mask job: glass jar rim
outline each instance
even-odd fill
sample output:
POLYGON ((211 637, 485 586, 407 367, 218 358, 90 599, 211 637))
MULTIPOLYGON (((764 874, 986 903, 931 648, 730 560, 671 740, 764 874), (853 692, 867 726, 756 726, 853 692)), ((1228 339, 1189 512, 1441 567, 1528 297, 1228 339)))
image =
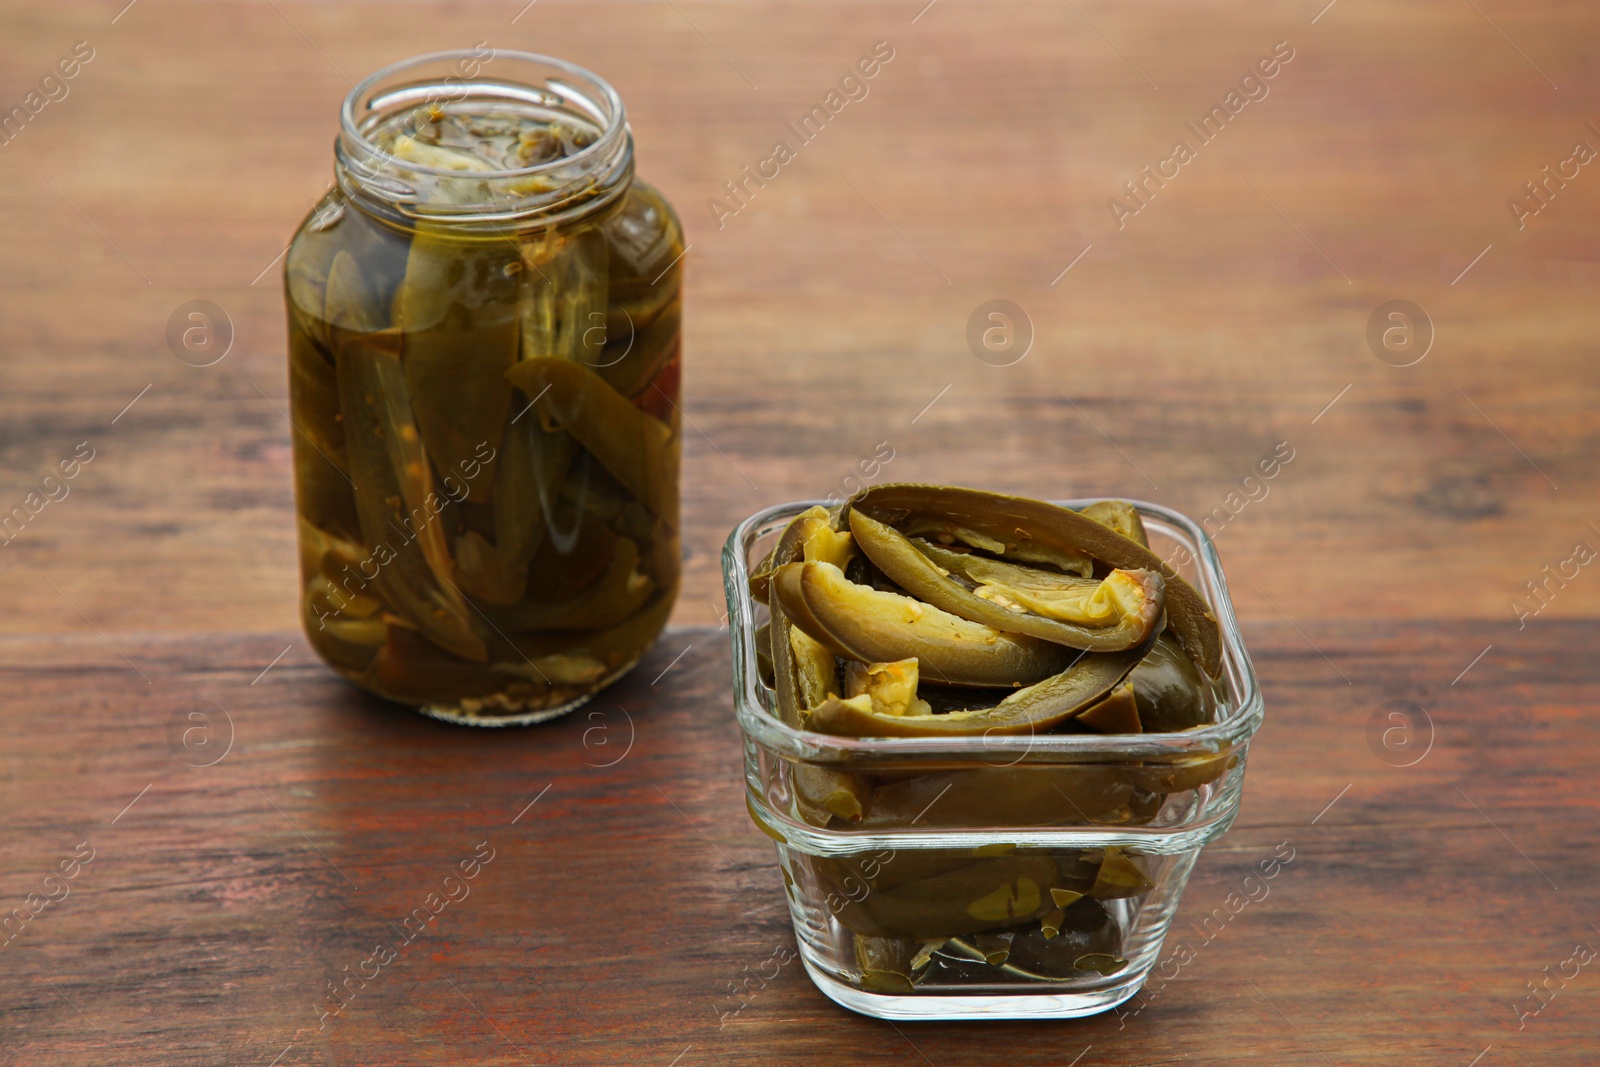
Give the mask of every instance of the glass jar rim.
MULTIPOLYGON (((404 165, 405 169, 434 177, 459 178, 462 173, 451 169, 427 166, 399 159, 369 140, 357 117, 357 110, 374 87, 407 70, 433 63, 506 58, 556 68, 594 91, 594 95, 610 109, 605 128, 595 140, 572 155, 515 169, 474 172, 474 178, 485 180, 515 179, 562 167, 581 165, 602 156, 606 150, 614 149, 618 139, 627 135, 626 113, 620 96, 610 83, 588 69, 571 62, 543 54, 517 50, 489 48, 487 58, 478 49, 451 49, 413 56, 380 68, 355 85, 343 100, 340 113, 341 134, 374 156, 404 165)), ((528 82, 502 81, 507 85, 525 85, 531 89, 537 88, 528 82)), ((459 79, 466 84, 478 79, 478 75, 459 79)))

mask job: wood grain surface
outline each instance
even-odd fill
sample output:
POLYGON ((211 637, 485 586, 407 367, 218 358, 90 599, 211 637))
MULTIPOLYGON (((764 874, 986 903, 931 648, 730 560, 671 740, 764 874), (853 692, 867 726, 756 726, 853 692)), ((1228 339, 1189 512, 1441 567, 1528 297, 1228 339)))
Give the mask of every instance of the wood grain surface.
POLYGON ((1600 172, 1574 146, 1600 151, 1599 15, 1590 4, 1459 0, 1183 4, 904 2, 186 3, 70 0, 0 8, 0 125, 0 217, 0 518, 14 516, 0 540, 0 912, 19 906, 66 862, 70 889, 0 951, 0 1064, 1062 1064, 1589 1064, 1600 1025, 1600 969, 1573 965, 1575 946, 1600 948, 1595 792, 1598 577, 1574 549, 1599 549, 1600 172), (1198 959, 1136 1014, 1063 1024, 887 1025, 834 1008, 791 962, 742 1007, 729 988, 792 943, 771 848, 743 813, 716 555, 730 526, 761 505, 848 492, 874 459, 873 479, 952 481, 1048 496, 1131 495, 1210 517, 1269 702, 1237 827, 1202 857, 1177 918, 1198 959), (488 733, 444 727, 365 698, 320 666, 298 633, 279 253, 328 180, 338 104, 355 78, 407 54, 480 42, 570 57, 613 80, 630 108, 641 172, 677 204, 687 230, 685 588, 672 628, 637 671, 585 712, 534 730, 488 733), (473 886, 321 1029, 327 983, 353 970, 486 841, 473 886), (197 299, 217 304, 232 325, 227 356, 202 368, 174 356, 168 325, 197 299), (1194 930, 1261 857, 1286 840, 1297 859, 1213 940, 1194 930), (894 55, 806 144, 789 130, 881 41, 894 55), (1398 354, 1368 340, 1391 300, 1420 307, 1429 344, 1398 354), (725 190, 781 139, 795 158, 740 205, 725 190), (991 300, 1011 303, 1012 346, 973 349, 991 300), (215 729, 187 736, 172 723, 198 706, 215 729), (1209 141, 1191 132, 1216 104, 1229 120, 1209 141), (1411 733, 1384 735, 1401 700, 1411 733), (79 48, 73 77, 40 85, 79 48), (1241 84, 1273 50, 1293 57, 1241 84), (1260 461, 1292 453, 1267 480, 1260 461))

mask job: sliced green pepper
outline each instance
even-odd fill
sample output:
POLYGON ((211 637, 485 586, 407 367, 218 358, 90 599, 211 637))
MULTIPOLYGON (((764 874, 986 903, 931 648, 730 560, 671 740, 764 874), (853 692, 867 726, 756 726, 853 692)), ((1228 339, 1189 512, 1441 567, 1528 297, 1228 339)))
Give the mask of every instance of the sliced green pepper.
POLYGON ((671 530, 653 516, 637 499, 586 452, 579 452, 574 459, 583 466, 578 475, 564 482, 558 499, 564 504, 583 509, 592 517, 605 524, 618 534, 642 542, 647 540, 658 541, 670 538, 671 530))
POLYGON ((1164 583, 1159 575, 1149 570, 1115 570, 1099 583, 947 551, 940 552, 929 545, 927 553, 892 527, 853 507, 849 512, 849 524, 862 551, 890 579, 916 597, 951 614, 1007 632, 1019 633, 1073 648, 1114 652, 1145 642, 1160 620, 1164 602, 1164 583), (976 585, 972 589, 953 577, 957 567, 976 585))
POLYGON ((1161 762, 1149 761, 1141 766, 1129 768, 1127 772, 1130 781, 1137 787, 1159 795, 1178 793, 1197 788, 1221 777, 1238 764, 1241 756, 1230 748, 1222 752, 1161 762))
POLYGON ((679 447, 675 428, 644 413, 582 364, 562 359, 537 358, 518 361, 504 375, 533 402, 546 428, 567 430, 656 516, 675 528, 677 517, 677 478, 679 447))
MULTIPOLYGON (((349 320, 328 317, 327 289, 333 273, 333 263, 341 253, 362 268, 364 298, 359 302, 368 304, 377 314, 363 324, 372 331, 387 325, 386 316, 390 293, 404 271, 410 238, 347 206, 333 205, 326 200, 312 211, 336 219, 331 225, 313 229, 303 229, 286 254, 285 284, 292 321, 329 352, 333 345, 329 324, 352 330, 349 320)), ((350 302, 336 299, 332 311, 348 310, 350 302)))
MULTIPOLYGON (((617 211, 605 219, 601 227, 607 243, 612 271, 609 298, 611 313, 622 312, 636 323, 643 323, 674 302, 681 287, 683 249, 681 230, 671 207, 658 191, 636 177, 617 211)), ((622 331, 610 330, 612 339, 626 336, 622 331)))
POLYGON ((299 416, 294 429, 310 440, 332 465, 342 471, 348 472, 343 427, 339 416, 336 362, 304 329, 289 330, 289 380, 291 407, 299 416))
POLYGON ((1184 646, 1211 677, 1220 676, 1222 643, 1219 625, 1200 594, 1148 548, 1079 513, 1039 501, 959 487, 938 487, 910 484, 886 484, 865 489, 846 504, 847 509, 861 509, 880 522, 897 525, 920 515, 966 527, 1005 545, 1007 556, 1043 549, 1054 552, 1085 552, 1111 567, 1157 571, 1166 579, 1167 608, 1173 627, 1184 646))
POLYGON ((809 708, 822 703, 831 693, 836 694, 839 688, 837 677, 837 662, 832 652, 799 629, 791 626, 789 630, 789 642, 794 655, 794 664, 802 706, 809 708))
POLYGON ((569 434, 546 432, 532 414, 509 415, 502 437, 502 449, 494 475, 494 543, 491 547, 476 530, 467 532, 457 543, 457 558, 463 590, 492 604, 511 604, 523 599, 527 585, 529 564, 544 541, 557 492, 553 487, 562 484, 576 447, 569 434))
POLYGON ((678 348, 681 318, 680 307, 676 301, 659 309, 653 316, 638 322, 631 321, 624 308, 616 307, 607 319, 605 348, 591 366, 621 394, 631 398, 646 388, 669 362, 678 348))
MULTIPOLYGON (((1053 907, 1047 891, 1057 877, 1056 865, 1048 856, 1016 854, 981 858, 944 856, 937 870, 911 881, 863 878, 860 872, 844 860, 822 859, 814 860, 823 888, 844 902, 837 915, 844 927, 869 936, 924 939, 940 939, 1006 928, 1039 918, 1053 907), (869 890, 864 897, 859 894, 863 885, 869 890)), ((883 871, 891 875, 903 858, 899 854, 883 871)))
POLYGON ((638 571, 640 557, 637 544, 628 538, 619 538, 604 573, 574 597, 563 601, 527 600, 511 606, 485 608, 485 614, 495 625, 508 632, 603 629, 620 623, 639 610, 655 591, 655 582, 638 571))
POLYGON ((601 352, 606 341, 610 251, 602 233, 592 225, 567 232, 554 227, 521 242, 520 325, 523 358, 550 358, 581 362, 592 367, 601 361, 601 352))
POLYGON ((565 631, 532 632, 514 635, 507 641, 496 635, 491 640, 496 660, 507 660, 515 665, 522 656, 521 667, 527 667, 526 659, 542 662, 543 657, 562 655, 587 658, 604 664, 608 671, 617 672, 636 662, 649 643, 662 629, 672 608, 676 587, 659 590, 632 616, 612 626, 587 632, 565 631))
MULTIPOLYGON (((1087 895, 1099 900, 1128 898, 1145 894, 1155 887, 1155 883, 1134 859, 1117 847, 1108 847, 1104 852, 1094 882, 1087 895)), ((1085 860, 1093 858, 1086 855, 1085 860)))
POLYGON ((776 681, 774 674, 770 648, 771 637, 770 620, 759 625, 754 634, 754 640, 757 674, 762 684, 774 689, 776 681))
POLYGON ((364 591, 364 583, 340 572, 358 563, 364 553, 359 545, 328 534, 310 524, 303 516, 299 521, 302 552, 317 557, 301 561, 305 583, 301 606, 304 629, 314 647, 336 665, 356 673, 367 669, 386 637, 386 625, 380 615, 384 603, 364 591))
POLYGON ((860 737, 977 736, 1041 733, 1076 715, 1119 683, 1144 653, 1143 647, 1114 653, 1083 653, 1076 664, 1042 681, 1013 693, 993 707, 924 715, 885 715, 863 706, 863 698, 848 700, 831 699, 812 711, 806 726, 819 732, 860 737))
POLYGON ((835 529, 835 517, 825 508, 819 505, 809 509, 794 520, 799 526, 803 541, 802 552, 805 562, 828 562, 842 569, 846 567, 854 553, 853 537, 851 533, 835 529))
POLYGON ((823 561, 780 565, 772 584, 774 599, 781 601, 791 621, 841 656, 867 663, 888 662, 916 657, 926 678, 941 684, 972 686, 1008 686, 1030 684, 1064 671, 1081 653, 1032 637, 1003 632, 904 596, 850 582, 839 568, 823 561))
POLYGON ((439 515, 444 507, 432 487, 430 468, 409 408, 398 354, 399 336, 395 330, 343 337, 336 351, 341 402, 362 537, 372 553, 378 583, 391 604, 438 645, 479 664, 487 660, 486 647, 452 578, 453 568, 439 515))
POLYGON ((1092 899, 1076 903, 1046 917, 1038 927, 1020 927, 1010 947, 1011 951, 1003 971, 1016 976, 1036 980, 1058 980, 1082 977, 1088 972, 1112 974, 1126 967, 1128 962, 1122 958, 1122 930, 1116 919, 1102 903, 1092 899))
MULTIPOLYGON (((806 701, 800 687, 799 671, 791 637, 792 625, 780 600, 775 596, 769 596, 768 651, 773 673, 777 718, 791 727, 800 727, 806 701)), ((791 523, 784 531, 769 557, 769 563, 774 567, 803 559, 804 533, 800 523, 791 523)))
POLYGON ((886 938, 866 936, 857 933, 854 937, 855 956, 863 987, 874 992, 897 994, 911 993, 915 982, 929 962, 929 955, 921 953, 922 942, 912 939, 886 938))
MULTIPOLYGON (((772 599, 766 637, 779 720, 798 727, 807 707, 825 700, 836 684, 837 668, 832 653, 790 623, 780 603, 772 599)), ((870 800, 871 788, 861 776, 798 762, 793 765, 796 813, 810 824, 826 827, 834 816, 849 821, 858 821, 870 800)), ((799 560, 804 558, 811 529, 803 522, 794 522, 786 530, 772 554, 772 559, 799 560)))
MULTIPOLYGON (((439 646, 436 640, 406 626, 392 623, 388 626, 387 640, 371 662, 370 675, 373 684, 391 699, 423 705, 438 702, 453 704, 463 697, 480 698, 496 693, 505 687, 504 679, 483 668, 483 660, 471 660, 452 654, 439 646)), ((531 692, 533 687, 524 685, 523 692, 531 692)))
POLYGON ((1020 563, 1041 564, 1075 577, 1090 578, 1094 572, 1094 559, 1086 553, 1062 546, 1009 545, 948 520, 929 515, 915 515, 895 524, 905 536, 922 540, 931 540, 942 546, 948 547, 960 544, 980 551, 1006 555, 1020 563))
POLYGON ((1108 734, 1136 734, 1142 732, 1135 692, 1135 685, 1129 677, 1073 720, 1077 724, 1096 732, 1108 734))
POLYGON ((829 562, 843 568, 851 562, 853 555, 853 538, 851 534, 834 530, 836 516, 818 504, 800 514, 786 527, 778 545, 753 570, 748 582, 753 600, 764 603, 768 600, 771 578, 780 562, 780 547, 783 563, 802 561, 829 562))
POLYGON ((1145 547, 1149 547, 1148 536, 1137 508, 1123 500, 1102 500, 1084 507, 1080 513, 1110 528, 1121 535, 1145 547))
MULTIPOLYGON (((908 659, 886 663, 864 664, 847 660, 845 667, 845 698, 865 697, 870 707, 878 714, 896 716, 933 714, 929 702, 918 697, 920 674, 917 658, 908 659)), ((827 696, 823 693, 823 698, 809 703, 809 707, 818 706, 827 696)))
POLYGON ((826 828, 834 817, 853 823, 861 821, 865 804, 870 803, 871 789, 860 776, 797 762, 793 768, 797 812, 807 823, 826 828))
POLYGON ((873 790, 861 826, 872 829, 903 828, 914 825, 953 828, 1007 825, 1015 826, 1124 825, 1138 821, 1129 807, 1134 788, 1124 768, 1104 764, 1048 765, 1022 764, 927 772, 900 780, 880 781, 873 790))
POLYGON ((989 966, 998 967, 1005 964, 1010 955, 1013 941, 1016 935, 1015 929, 969 935, 968 942, 972 948, 989 966))
POLYGON ((492 497, 495 470, 513 390, 503 374, 517 360, 520 329, 516 309, 516 251, 502 239, 462 239, 442 235, 442 224, 421 223, 412 240, 406 274, 394 298, 394 321, 404 332, 405 378, 424 446, 442 474, 454 478, 469 501, 486 502, 492 497))
POLYGON ((1163 633, 1152 646, 1146 657, 1129 676, 1135 691, 1140 719, 1146 732, 1173 732, 1187 730, 1213 722, 1217 704, 1210 681, 1204 679, 1177 639, 1169 633, 1163 633))
POLYGON ((779 601, 774 597, 771 603, 767 648, 773 676, 777 718, 788 726, 799 728, 805 707, 799 693, 795 659, 789 635, 791 627, 779 601))
POLYGON ((383 647, 389 626, 382 619, 360 620, 319 620, 314 613, 308 612, 303 617, 308 640, 318 652, 334 665, 359 674, 368 670, 383 647))
POLYGON ((365 334, 375 332, 385 326, 378 296, 364 276, 355 258, 347 251, 340 251, 334 256, 330 267, 326 286, 323 319, 329 326, 329 346, 338 349, 338 330, 349 334, 365 334))
POLYGON ((333 463, 309 441, 296 434, 292 442, 297 503, 300 515, 317 527, 344 538, 355 540, 361 538, 352 483, 348 474, 333 463))

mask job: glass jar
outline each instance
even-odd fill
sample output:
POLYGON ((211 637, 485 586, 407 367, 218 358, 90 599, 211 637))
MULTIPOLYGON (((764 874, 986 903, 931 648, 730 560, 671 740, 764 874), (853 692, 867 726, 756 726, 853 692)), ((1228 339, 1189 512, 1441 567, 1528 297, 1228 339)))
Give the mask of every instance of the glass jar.
POLYGON ((443 718, 476 724, 534 723, 569 711, 629 670, 664 627, 679 584, 678 486, 682 235, 675 213, 659 193, 634 177, 631 133, 617 92, 591 72, 549 57, 484 48, 422 56, 382 69, 354 88, 343 105, 333 188, 302 223, 285 257, 290 387, 304 626, 312 646, 333 669, 374 692, 443 718))
MULTIPOLYGON (((898 1020, 1069 1018, 1107 1011, 1135 997, 1159 961, 1181 896, 1200 850, 1231 827, 1240 802, 1248 747, 1265 710, 1212 542, 1193 520, 1156 505, 1136 504, 1153 552, 1199 591, 1220 623, 1223 651, 1216 716, 1212 723, 1177 732, 870 738, 837 736, 792 727, 779 716, 763 629, 771 617, 748 583, 791 522, 814 502, 769 507, 745 520, 730 535, 722 554, 732 645, 734 708, 743 734, 746 799, 751 818, 775 843, 800 957, 817 988, 837 1003, 867 1015, 898 1020), (836 804, 840 784, 847 784, 856 808, 844 819, 836 804)), ((1262 877, 1276 874, 1278 860, 1266 860, 1262 877)), ((1075 509, 1092 501, 1060 501, 1075 509)))

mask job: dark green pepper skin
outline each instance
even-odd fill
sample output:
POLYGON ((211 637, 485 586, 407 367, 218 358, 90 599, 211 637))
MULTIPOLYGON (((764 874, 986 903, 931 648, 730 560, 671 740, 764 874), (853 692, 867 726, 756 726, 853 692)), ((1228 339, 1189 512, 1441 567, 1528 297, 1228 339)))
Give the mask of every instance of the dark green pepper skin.
POLYGON ((862 821, 861 828, 918 827, 961 828, 1003 825, 1020 826, 1087 825, 1115 826, 1143 822, 1134 786, 1124 768, 1106 764, 1050 765, 1015 765, 928 772, 905 778, 882 780, 873 790, 872 801, 862 821))
POLYGON ((1048 856, 1019 854, 981 857, 943 854, 937 857, 911 857, 897 852, 878 878, 862 878, 864 872, 841 860, 822 858, 814 860, 828 899, 838 902, 837 918, 848 930, 874 937, 938 938, 1001 929, 1036 919, 1054 906, 1048 890, 1058 877, 1055 864, 1048 856), (920 859, 934 868, 912 871, 912 866, 920 859), (914 872, 911 879, 896 876, 914 872))
POLYGON ((1215 718, 1216 706, 1210 682, 1204 679, 1175 637, 1163 633, 1130 675, 1138 707, 1139 717, 1144 732, 1177 732, 1208 724, 1215 718))
POLYGON ((1101 901, 1086 896, 1064 910, 1058 935, 1048 939, 1039 925, 1033 925, 1019 930, 1010 947, 1006 968, 1031 977, 1063 979, 1087 976, 1092 973, 1114 973, 1127 963, 1122 958, 1122 932, 1116 920, 1101 901))
MULTIPOLYGON (((803 862, 815 876, 828 909, 847 930, 870 937, 940 939, 1023 927, 1058 909, 1056 894, 1067 900, 1116 898, 1140 895, 1132 889, 1106 885, 1100 875, 1107 852, 1020 850, 998 845, 979 849, 886 849, 879 852, 839 857, 806 857, 803 862)), ((1139 870, 1118 853, 1113 859, 1120 871, 1139 870)))
POLYGON ((346 540, 359 541, 361 537, 342 424, 338 421, 339 395, 334 358, 306 333, 291 329, 289 352, 290 396, 297 410, 314 414, 296 421, 292 441, 300 513, 315 527, 346 540))
POLYGON ((817 731, 844 736, 873 737, 984 737, 1043 733, 1086 710, 1121 681, 1144 653, 1142 648, 1113 653, 1084 653, 1078 663, 1031 686, 1016 691, 995 706, 924 715, 894 715, 862 710, 847 701, 831 700, 813 711, 806 725, 817 731))
POLYGON ((406 385, 424 447, 439 470, 456 472, 488 450, 481 477, 462 481, 467 499, 480 503, 489 499, 513 392, 503 373, 518 359, 519 329, 514 271, 520 267, 516 246, 500 237, 454 238, 439 232, 437 226, 420 225, 411 243, 406 274, 393 300, 394 323, 404 332, 406 385))
MULTIPOLYGON (((853 812, 858 819, 862 804, 870 794, 870 789, 855 775, 826 768, 797 763, 791 765, 791 780, 796 815, 805 822, 825 827, 846 812, 853 812)), ((801 692, 795 655, 790 640, 791 623, 778 596, 769 595, 770 620, 765 628, 766 646, 779 719, 792 726, 800 725, 805 707, 801 692)), ((803 525, 796 521, 788 527, 769 558, 769 563, 779 566, 803 560, 805 539, 803 525)))
POLYGON ((1153 570, 1165 577, 1169 622, 1186 649, 1212 678, 1221 675, 1222 647, 1219 625, 1200 594, 1148 548, 1077 512, 1041 501, 966 488, 897 483, 867 488, 845 504, 847 510, 859 509, 878 521, 893 526, 913 518, 930 517, 959 524, 1012 547, 1072 553, 1082 551, 1112 568, 1153 570))
POLYGON ((656 516, 675 529, 678 521, 678 480, 679 446, 675 405, 665 422, 648 414, 612 388, 604 378, 575 361, 544 357, 519 360, 504 375, 535 406, 545 427, 567 431, 656 516))
POLYGON ((1144 593, 1139 611, 1127 615, 1115 626, 1092 627, 1025 612, 1016 613, 979 596, 946 574, 911 541, 887 524, 878 522, 859 509, 853 509, 849 514, 850 527, 860 548, 885 575, 912 595, 947 612, 1009 632, 1023 634, 1071 648, 1098 651, 1119 651, 1143 643, 1160 623, 1164 600, 1164 581, 1154 571, 1139 571, 1135 585, 1144 593))
POLYGON ((362 538, 378 554, 377 584, 390 604, 403 611, 438 646, 474 662, 487 662, 484 634, 450 578, 441 520, 419 501, 435 497, 424 464, 397 457, 418 438, 402 383, 398 331, 344 336, 335 328, 338 384, 362 538))
POLYGON ((780 565, 771 577, 772 600, 781 603, 792 623, 842 657, 865 663, 886 662, 915 657, 924 676, 943 685, 985 687, 1042 684, 1074 666, 1082 653, 1026 635, 1007 633, 936 608, 928 610, 916 599, 851 583, 837 567, 824 563, 807 562, 780 565))
MULTIPOLYGON (((774 686, 779 719, 788 725, 798 727, 804 710, 789 633, 792 624, 780 600, 769 593, 768 649, 774 678, 774 686)), ((799 561, 803 558, 804 536, 799 523, 793 523, 783 534, 770 559, 773 568, 799 561)))

